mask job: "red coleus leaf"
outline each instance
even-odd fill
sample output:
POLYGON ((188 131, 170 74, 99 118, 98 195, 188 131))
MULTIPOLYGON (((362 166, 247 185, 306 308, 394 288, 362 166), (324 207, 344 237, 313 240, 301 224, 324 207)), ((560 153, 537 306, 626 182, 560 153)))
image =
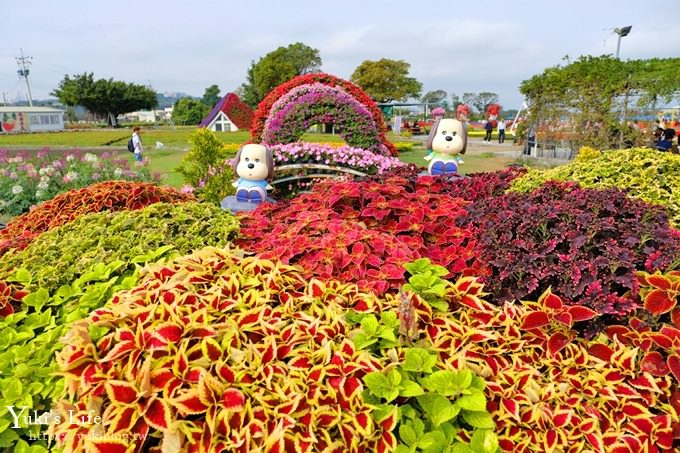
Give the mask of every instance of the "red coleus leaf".
POLYGON ((571 315, 568 311, 561 311, 563 312, 559 312, 554 315, 554 319, 566 326, 568 327, 572 327, 573 323, 573 319, 571 315))
POLYGON ((647 275, 644 279, 646 283, 656 288, 661 290, 665 290, 670 289, 672 285, 670 279, 662 275, 647 275))
POLYGON ((550 308, 556 310, 562 309, 563 305, 561 298, 549 291, 544 292, 539 298, 538 302, 543 304, 546 308, 550 308))
POLYGON ((222 405, 225 409, 235 411, 240 411, 244 407, 245 403, 245 397, 243 393, 239 390, 235 388, 229 388, 223 393, 222 398, 222 405))
POLYGON ((164 323, 153 329, 154 335, 166 344, 177 343, 182 337, 182 328, 175 324, 167 322, 169 323, 164 323))
POLYGON ((139 415, 137 412, 137 406, 129 406, 122 408, 116 412, 111 421, 109 429, 113 432, 122 432, 127 431, 134 426, 138 419, 139 415))
POLYGON ((578 305, 568 306, 568 311, 572 318, 574 322, 578 322, 585 321, 595 318, 599 314, 597 312, 586 307, 578 305))
POLYGON ((674 324, 676 328, 680 329, 680 307, 675 307, 671 312, 671 320, 673 324, 674 324))
POLYGON ((642 371, 648 372, 653 375, 661 377, 667 375, 670 371, 662 355, 657 351, 653 351, 645 354, 641 362, 640 367, 642 371))
POLYGON ((597 358, 606 362, 609 362, 613 354, 613 350, 608 346, 600 343, 596 343, 589 346, 588 350, 589 354, 590 354, 597 358))
POLYGON ((556 332, 549 338, 548 343, 548 351, 549 355, 554 357, 555 355, 570 343, 573 337, 568 336, 560 332, 556 332))
POLYGON ((102 439, 93 439, 87 438, 87 451, 93 453, 128 453, 130 449, 130 440, 102 439))
POLYGON ((656 289, 649 292, 644 298, 644 306, 646 310, 655 315, 658 316, 669 311, 676 306, 677 302, 667 291, 656 289))
POLYGON ((149 426, 163 432, 169 430, 172 420, 172 410, 167 402, 156 398, 151 401, 147 406, 143 415, 149 426))
POLYGON ((107 395, 112 402, 120 404, 130 404, 138 400, 138 393, 136 387, 127 382, 123 381, 109 380, 105 384, 107 395))
POLYGON ((171 401, 172 405, 176 407, 180 412, 187 415, 204 413, 209 408, 200 400, 198 389, 192 389, 192 390, 184 393, 171 401))
POLYGON ((533 329, 542 327, 550 323, 550 319, 547 313, 543 311, 536 311, 528 314, 524 319, 521 328, 525 330, 533 329))
POLYGON ((678 382, 680 382, 680 357, 675 354, 668 356, 666 364, 671 372, 675 377, 678 382))

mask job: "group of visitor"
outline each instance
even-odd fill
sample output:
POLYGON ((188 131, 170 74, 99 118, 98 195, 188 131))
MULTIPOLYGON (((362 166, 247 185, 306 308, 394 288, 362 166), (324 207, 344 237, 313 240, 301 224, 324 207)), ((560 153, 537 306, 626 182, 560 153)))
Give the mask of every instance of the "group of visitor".
MULTIPOLYGON (((660 151, 665 152, 678 152, 678 144, 674 144, 673 142, 676 138, 676 133, 675 129, 671 128, 658 128, 655 137, 655 148, 660 151)), ((680 137, 678 137, 678 141, 680 141, 680 137)))

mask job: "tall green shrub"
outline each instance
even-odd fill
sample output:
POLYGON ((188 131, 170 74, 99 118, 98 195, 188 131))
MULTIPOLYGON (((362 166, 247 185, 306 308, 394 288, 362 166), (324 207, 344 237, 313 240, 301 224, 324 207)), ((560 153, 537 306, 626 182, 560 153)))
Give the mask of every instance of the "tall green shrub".
POLYGON ((231 184, 235 178, 233 171, 227 161, 232 156, 223 143, 219 141, 213 132, 204 128, 200 128, 189 137, 192 147, 176 170, 183 175, 187 184, 199 199, 217 204, 226 196, 235 192, 231 184))

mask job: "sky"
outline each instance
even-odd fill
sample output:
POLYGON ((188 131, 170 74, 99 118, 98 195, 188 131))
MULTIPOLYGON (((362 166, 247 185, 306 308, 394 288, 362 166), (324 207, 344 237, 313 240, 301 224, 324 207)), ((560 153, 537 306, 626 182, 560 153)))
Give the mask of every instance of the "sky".
POLYGON ((217 83, 223 96, 244 84, 250 64, 279 47, 300 42, 318 50, 322 61, 321 70, 347 80, 362 61, 386 58, 409 62, 411 75, 423 84, 423 93, 439 89, 462 96, 464 92, 494 92, 505 109, 518 109, 523 100, 519 89, 520 83, 552 66, 565 65, 583 55, 615 55, 618 37, 613 29, 631 25, 631 34, 621 39, 620 59, 638 59, 680 57, 680 26, 678 0, 652 4, 636 0, 523 0, 447 1, 355 0, 333 1, 281 0, 163 0, 119 0, 112 2, 85 0, 0 0, 0 96, 11 102, 28 99, 26 81, 18 76, 17 56, 31 57, 29 80, 33 100, 47 98, 65 76, 93 72, 95 79, 109 78, 151 86, 156 92, 181 92, 200 97, 206 88, 217 83))

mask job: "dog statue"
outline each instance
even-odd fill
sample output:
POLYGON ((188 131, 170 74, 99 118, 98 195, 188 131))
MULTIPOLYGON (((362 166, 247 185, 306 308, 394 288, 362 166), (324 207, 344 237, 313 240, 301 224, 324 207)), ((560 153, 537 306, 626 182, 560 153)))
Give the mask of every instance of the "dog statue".
POLYGON ((271 190, 272 186, 267 183, 272 179, 274 170, 273 157, 271 151, 261 144, 246 144, 240 148, 235 157, 233 163, 233 167, 234 171, 239 178, 232 184, 236 189, 236 200, 240 202, 260 203, 267 199, 267 190, 271 190))
POLYGON ((453 175, 458 173, 458 167, 463 161, 460 156, 466 152, 467 144, 467 131, 464 123, 456 119, 443 118, 436 121, 433 125, 426 144, 427 149, 431 151, 424 159, 429 161, 428 172, 432 176, 443 175, 453 175))

